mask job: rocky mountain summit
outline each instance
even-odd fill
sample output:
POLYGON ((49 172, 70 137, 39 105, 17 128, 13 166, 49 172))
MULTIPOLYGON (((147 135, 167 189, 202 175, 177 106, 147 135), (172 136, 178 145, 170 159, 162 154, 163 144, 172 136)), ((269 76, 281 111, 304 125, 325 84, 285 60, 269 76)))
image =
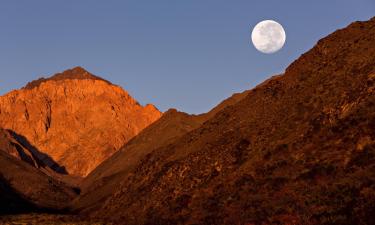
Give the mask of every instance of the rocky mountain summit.
POLYGON ((93 75, 81 68, 79 67, 55 75, 47 79, 43 78, 29 83, 24 88, 10 92, 0 98, 0 127, 11 130, 23 137, 40 152, 48 155, 70 174, 78 176, 85 176, 99 164, 110 156, 143 129, 159 118, 162 114, 152 105, 142 106, 125 91, 121 87, 113 85, 105 80, 93 75))
POLYGON ((69 69, 61 73, 58 73, 49 78, 45 78, 43 77, 33 81, 29 82, 23 89, 31 89, 35 88, 39 86, 43 83, 50 81, 69 80, 98 80, 106 82, 107 84, 111 84, 110 82, 92 74, 85 70, 84 68, 80 67, 76 67, 72 69, 69 69))

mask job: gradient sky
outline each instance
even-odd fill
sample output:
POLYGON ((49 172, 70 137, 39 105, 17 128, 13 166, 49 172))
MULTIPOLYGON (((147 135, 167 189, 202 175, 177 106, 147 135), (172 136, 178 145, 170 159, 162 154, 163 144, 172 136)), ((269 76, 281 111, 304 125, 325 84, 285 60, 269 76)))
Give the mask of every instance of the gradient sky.
POLYGON ((375 0, 318 0, 310 1, 278 0, 259 1, 249 0, 165 0, 65 0, 61 1, 41 0, 1 0, 0 7, 0 95, 23 86, 28 82, 42 76, 48 76, 76 66, 82 66, 89 71, 123 87, 142 104, 153 103, 162 111, 172 108, 191 113, 205 112, 233 93, 249 89, 275 74, 282 73, 288 65, 313 46, 318 40, 339 28, 344 27, 355 20, 368 20, 375 15, 375 0), (286 30, 287 40, 283 49, 272 55, 267 55, 257 52, 250 41, 251 30, 259 21, 271 18, 281 23, 286 30))

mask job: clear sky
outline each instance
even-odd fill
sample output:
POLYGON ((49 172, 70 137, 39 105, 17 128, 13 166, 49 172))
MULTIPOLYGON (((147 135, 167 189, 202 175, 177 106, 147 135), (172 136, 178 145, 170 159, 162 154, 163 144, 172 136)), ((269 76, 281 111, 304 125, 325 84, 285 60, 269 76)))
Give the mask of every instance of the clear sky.
POLYGON ((61 1, 41 0, 0 0, 0 95, 23 86, 28 82, 42 76, 48 76, 76 66, 81 66, 93 73, 123 87, 142 104, 152 103, 162 110, 174 108, 191 113, 198 113, 207 111, 232 93, 250 89, 272 75, 282 73, 288 65, 309 49, 322 37, 357 20, 367 20, 375 15, 375 0, 316 0, 312 1, 280 0, 112 0, 65 0, 61 1), (259 22, 266 19, 276 20, 284 26, 287 36, 286 44, 282 50, 272 55, 266 55, 258 52, 250 42, 251 30, 259 22))

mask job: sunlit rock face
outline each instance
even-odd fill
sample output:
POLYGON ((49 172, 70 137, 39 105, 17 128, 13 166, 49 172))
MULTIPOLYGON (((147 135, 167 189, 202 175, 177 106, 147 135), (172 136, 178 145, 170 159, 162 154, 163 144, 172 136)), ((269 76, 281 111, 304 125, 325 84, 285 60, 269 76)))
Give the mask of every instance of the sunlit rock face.
POLYGON ((85 176, 104 160, 108 158, 129 140, 161 116, 161 112, 152 105, 142 106, 123 89, 89 73, 82 68, 78 67, 59 74, 47 79, 41 79, 31 82, 24 88, 10 92, 0 98, 0 127, 11 130, 24 137, 39 151, 47 154, 70 174, 80 176, 85 176))

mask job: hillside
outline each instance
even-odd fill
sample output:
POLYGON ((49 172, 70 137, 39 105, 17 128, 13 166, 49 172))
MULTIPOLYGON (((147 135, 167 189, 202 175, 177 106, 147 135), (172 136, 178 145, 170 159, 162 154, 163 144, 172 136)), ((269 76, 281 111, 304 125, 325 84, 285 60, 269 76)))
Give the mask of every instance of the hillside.
POLYGON ((78 194, 76 189, 54 179, 31 165, 12 156, 7 153, 0 148, 0 215, 4 214, 8 214, 36 212, 50 212, 62 210, 67 207, 67 204, 75 198, 78 194))
POLYGON ((131 140, 123 147, 111 157, 100 165, 84 179, 81 185, 82 191, 81 195, 76 200, 73 205, 75 209, 84 209, 84 211, 93 208, 98 207, 102 204, 104 200, 110 196, 122 181, 127 179, 131 175, 132 171, 143 158, 154 150, 163 146, 167 146, 188 132, 197 128, 221 110, 236 103, 246 96, 248 91, 235 94, 221 103, 209 112, 199 115, 190 115, 173 109, 169 110, 157 121, 145 129, 138 135, 131 140))
POLYGON ((366 22, 357 22, 324 38, 313 48, 289 66, 284 74, 268 81, 254 89, 243 99, 231 106, 224 108, 201 126, 186 133, 167 144, 160 146, 134 163, 126 179, 117 184, 112 195, 100 209, 92 209, 91 216, 126 224, 320 224, 373 224, 375 193, 375 26, 375 18, 366 22))

